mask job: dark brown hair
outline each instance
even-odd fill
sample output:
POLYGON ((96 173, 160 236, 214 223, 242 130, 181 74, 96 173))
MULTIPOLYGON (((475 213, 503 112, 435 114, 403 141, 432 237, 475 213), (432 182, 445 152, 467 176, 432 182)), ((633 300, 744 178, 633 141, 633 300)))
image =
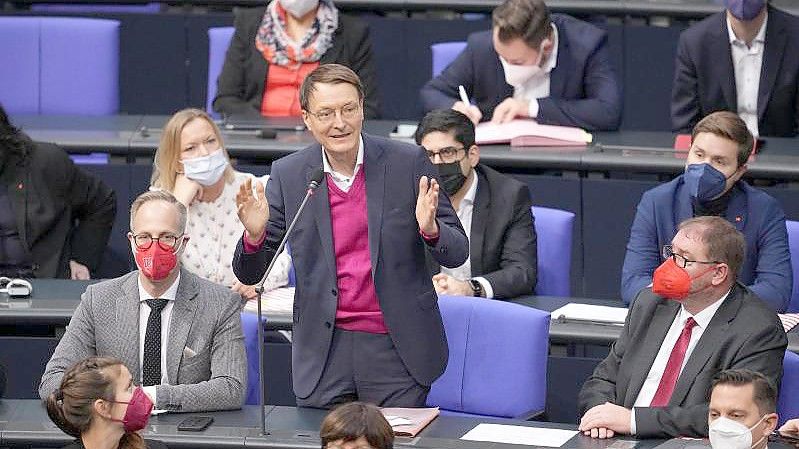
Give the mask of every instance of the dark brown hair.
MULTIPOLYGON (((62 431, 71 436, 78 438, 91 427, 93 419, 94 402, 99 399, 113 402, 115 394, 115 381, 119 376, 122 362, 116 358, 106 357, 91 357, 75 364, 64 374, 59 389, 49 395, 46 400, 46 406, 49 417, 62 431)), ((145 449, 145 444, 139 433, 125 433, 118 445, 118 449, 145 449)))
POLYGON ((753 385, 753 398, 761 414, 775 413, 777 401, 777 389, 773 383, 761 373, 746 369, 730 369, 717 373, 714 377, 711 384, 710 396, 717 385, 723 385, 744 386, 749 385, 753 385))
POLYGON ((365 438, 372 449, 393 449, 394 434, 391 427, 383 416, 379 408, 373 405, 360 402, 350 402, 334 409, 323 420, 320 432, 321 447, 325 449, 328 444, 339 440, 348 441, 354 441, 361 437, 365 438))
POLYGON ((529 47, 537 49, 543 40, 551 34, 552 29, 549 11, 543 0, 507 0, 493 10, 492 17, 492 26, 496 29, 499 40, 504 43, 517 38, 522 39, 529 47))
POLYGON ((700 239, 706 246, 707 257, 712 261, 728 264, 732 281, 736 280, 742 266, 745 252, 745 241, 741 233, 729 222, 723 218, 715 216, 701 216, 685 220, 679 224, 678 230, 689 228, 696 228, 700 239))
POLYGON ((694 141, 699 133, 710 133, 734 142, 738 145, 738 151, 737 162, 739 167, 746 163, 753 150, 754 144, 754 139, 743 120, 737 114, 727 111, 720 111, 709 114, 695 125, 692 132, 692 141, 694 141))
POLYGON ((322 64, 310 73, 303 81, 300 88, 300 103, 302 110, 309 111, 309 107, 310 99, 315 91, 316 84, 349 84, 355 87, 358 93, 359 99, 362 101, 364 97, 364 89, 360 79, 356 73, 344 65, 336 64, 322 64))

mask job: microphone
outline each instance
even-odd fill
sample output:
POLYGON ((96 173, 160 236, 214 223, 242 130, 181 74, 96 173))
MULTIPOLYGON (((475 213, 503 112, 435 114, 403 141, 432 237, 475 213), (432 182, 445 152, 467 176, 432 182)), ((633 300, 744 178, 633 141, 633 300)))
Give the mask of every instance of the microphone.
POLYGON ((257 298, 257 306, 258 326, 257 331, 258 337, 258 365, 260 390, 260 397, 259 402, 261 413, 261 435, 267 435, 265 418, 266 418, 265 408, 264 391, 265 382, 263 366, 264 362, 264 350, 263 346, 264 336, 262 309, 261 300, 266 280, 272 269, 278 257, 282 252, 290 234, 303 211, 310 197, 319 186, 324 176, 324 170, 320 167, 315 170, 308 184, 305 195, 293 219, 287 229, 274 255, 270 261, 264 274, 259 282, 256 286, 257 298))

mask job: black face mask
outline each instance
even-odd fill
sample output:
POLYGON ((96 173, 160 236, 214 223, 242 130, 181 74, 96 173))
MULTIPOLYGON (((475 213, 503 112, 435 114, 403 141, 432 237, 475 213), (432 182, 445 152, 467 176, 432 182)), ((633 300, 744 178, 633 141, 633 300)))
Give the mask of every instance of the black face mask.
POLYGON ((444 190, 450 197, 456 194, 464 184, 467 178, 463 173, 459 161, 454 162, 437 164, 441 184, 444 190))

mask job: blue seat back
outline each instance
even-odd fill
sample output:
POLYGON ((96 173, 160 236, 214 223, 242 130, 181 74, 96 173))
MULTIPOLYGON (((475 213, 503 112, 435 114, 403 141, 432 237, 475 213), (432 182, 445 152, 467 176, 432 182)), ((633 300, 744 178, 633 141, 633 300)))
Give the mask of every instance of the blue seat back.
POLYGON ((432 76, 435 77, 439 75, 460 53, 466 46, 466 42, 462 41, 458 41, 454 42, 445 42, 433 44, 431 45, 432 59, 432 76))
POLYGON ((549 208, 533 206, 534 224, 537 240, 537 275, 536 294, 543 296, 554 296, 567 297, 571 295, 570 281, 573 229, 575 214, 571 212, 549 208))
POLYGON ((787 312, 799 312, 799 221, 794 221, 786 220, 786 225, 789 243, 789 248, 791 260, 793 277, 793 283, 791 299, 788 308, 787 312))
POLYGON ((799 417, 799 355, 789 350, 786 350, 783 363, 783 374, 779 393, 777 410, 781 426, 788 419, 799 417))
MULTIPOLYGON (((242 330, 244 337, 244 341, 247 358, 247 367, 248 383, 245 396, 245 404, 250 405, 255 405, 259 404, 259 396, 261 393, 258 360, 258 320, 257 314, 245 311, 241 311, 241 318, 242 330)), ((262 322, 266 322, 265 316, 262 322)))
POLYGON ((207 91, 206 112, 213 114, 212 104, 217 92, 217 80, 224 64, 225 56, 234 32, 234 27, 217 27, 208 29, 209 46, 207 91))

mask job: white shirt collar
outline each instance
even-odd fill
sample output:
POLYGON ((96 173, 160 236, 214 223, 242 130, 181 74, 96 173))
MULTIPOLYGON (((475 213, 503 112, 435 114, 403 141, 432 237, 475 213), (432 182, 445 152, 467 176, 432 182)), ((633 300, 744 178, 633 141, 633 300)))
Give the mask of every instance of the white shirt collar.
MULTIPOLYGON (((181 276, 179 272, 178 275, 174 281, 166 291, 158 298, 162 299, 166 299, 171 301, 175 300, 181 276)), ((140 278, 137 278, 137 282, 138 286, 140 302, 150 299, 156 298, 150 294, 146 291, 142 285, 140 278)), ((142 276, 141 272, 138 276, 142 276)))
POLYGON ((472 178, 472 182, 460 203, 460 208, 464 207, 467 203, 470 205, 474 204, 476 196, 477 187, 478 181, 478 177, 476 172, 473 167, 471 170, 472 178))
POLYGON ((557 61, 558 52, 559 44, 559 37, 558 30, 555 24, 551 22, 551 26, 553 31, 553 50, 545 65, 542 68, 545 73, 549 73, 556 67, 557 61))
POLYGON ((342 175, 341 173, 335 171, 330 164, 324 148, 323 146, 321 150, 322 152, 323 167, 323 171, 332 175, 335 180, 342 181, 349 178, 354 178, 363 163, 364 151, 364 147, 362 135, 359 138, 359 145, 358 152, 356 158, 356 163, 355 168, 351 177, 342 175))
POLYGON ((681 306, 680 313, 680 322, 684 324, 684 323, 689 317, 693 317, 697 324, 702 330, 706 329, 712 319, 724 301, 729 295, 731 288, 719 299, 695 315, 691 315, 691 313, 686 310, 684 306, 681 306))
MULTIPOLYGON (((728 34, 729 42, 732 44, 747 45, 744 41, 739 39, 734 33, 729 15, 725 11, 725 15, 728 34)), ((768 21, 768 12, 766 12, 765 18, 761 27, 759 31, 755 37, 752 43, 764 43, 765 41, 766 30, 768 21)))

